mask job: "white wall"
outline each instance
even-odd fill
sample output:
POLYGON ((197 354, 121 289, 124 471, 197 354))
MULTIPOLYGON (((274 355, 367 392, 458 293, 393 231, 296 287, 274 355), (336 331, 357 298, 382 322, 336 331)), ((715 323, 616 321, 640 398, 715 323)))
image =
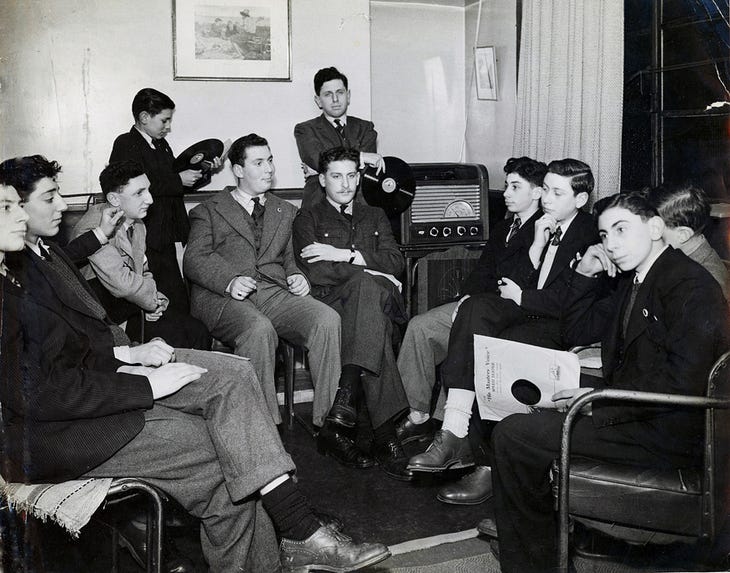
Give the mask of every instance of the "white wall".
MULTIPOLYGON (((255 131, 270 140, 277 167, 276 187, 302 187, 303 181, 292 131, 295 124, 319 114, 313 99, 312 76, 318 68, 335 65, 348 75, 353 93, 351 113, 370 118, 370 43, 369 0, 292 0, 292 82, 229 82, 173 81, 171 0, 24 0, 2 2, 0 20, 0 158, 40 153, 57 160, 65 167, 60 180, 63 194, 97 192, 99 171, 105 166, 114 138, 132 125, 131 100, 141 87, 154 87, 170 95, 176 103, 177 109, 169 142, 177 153, 198 140, 214 137, 224 140, 255 131)), ((215 190, 233 181, 227 167, 208 186, 215 190)))
POLYGON ((485 164, 489 172, 491 189, 503 189, 504 178, 503 167, 507 159, 512 156, 512 145, 516 99, 516 0, 482 0, 482 12, 476 46, 495 46, 497 70, 498 101, 477 100, 474 76, 474 56, 473 51, 479 6, 479 2, 469 4, 465 11, 466 25, 465 29, 466 49, 465 59, 467 128, 465 161, 485 164))
POLYGON ((371 5, 371 49, 372 117, 379 135, 378 150, 385 155, 394 155, 408 162, 458 161, 464 132, 465 93, 464 88, 464 8, 401 2, 387 2, 372 0, 371 5))

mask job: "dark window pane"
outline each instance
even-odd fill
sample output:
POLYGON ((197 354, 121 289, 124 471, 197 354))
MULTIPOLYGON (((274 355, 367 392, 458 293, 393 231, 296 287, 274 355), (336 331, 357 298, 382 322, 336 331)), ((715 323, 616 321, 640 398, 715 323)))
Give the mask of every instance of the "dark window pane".
POLYGON ((701 110, 711 103, 728 99, 728 95, 723 84, 730 85, 725 62, 716 64, 709 64, 672 71, 665 71, 663 75, 664 85, 664 110, 701 110))

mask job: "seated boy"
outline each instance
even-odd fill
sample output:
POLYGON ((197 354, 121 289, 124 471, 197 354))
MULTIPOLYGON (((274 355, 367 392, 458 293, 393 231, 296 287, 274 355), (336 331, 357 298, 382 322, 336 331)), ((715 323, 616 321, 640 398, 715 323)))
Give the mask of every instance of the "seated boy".
POLYGON ((403 300, 393 278, 404 269, 404 259, 394 239, 387 217, 382 210, 354 200, 359 180, 358 166, 359 152, 349 148, 337 147, 323 152, 319 162, 319 182, 324 189, 325 199, 300 212, 293 222, 293 245, 298 264, 311 283, 313 296, 336 310, 341 318, 341 340, 342 372, 334 402, 320 435, 322 446, 343 461, 340 443, 347 438, 338 426, 351 427, 355 425, 355 398, 362 389, 374 431, 374 454, 385 472, 396 479, 407 480, 412 476, 405 469, 407 459, 395 432, 394 418, 407 408, 407 402, 396 364, 393 347, 393 334, 398 325, 406 322, 403 300))
MULTIPOLYGON (((727 306, 718 284, 706 270, 679 251, 667 246, 662 238, 664 223, 652 206, 641 193, 618 194, 598 206, 598 226, 602 242, 589 248, 569 276, 564 315, 565 339, 568 344, 584 344, 602 340, 603 379, 591 379, 609 388, 678 394, 705 395, 708 374, 715 360, 727 349, 727 306), (618 285, 612 292, 602 290, 600 276, 619 274, 618 285)), ((554 410, 512 415, 497 423, 492 438, 494 457, 492 472, 502 573, 525 573, 552 570, 557 566, 556 531, 548 469, 559 453, 564 414, 554 410)), ((596 459, 651 468, 687 468, 701 463, 704 413, 694 409, 604 403, 597 403, 589 414, 578 419, 573 430, 572 454, 596 459)), ((564 410, 578 396, 594 388, 560 392, 552 398, 564 410)))
POLYGON ((690 258, 705 267, 718 282, 727 298, 728 292, 728 274, 724 263, 717 253, 708 242, 702 233, 710 219, 710 206, 704 191, 693 184, 688 183, 681 185, 664 185, 649 191, 649 199, 663 219, 665 226, 663 237, 666 243, 675 248, 680 250, 690 258))
POLYGON ((92 286, 112 321, 118 324, 126 322, 126 331, 130 339, 139 342, 147 342, 157 337, 162 338, 173 346, 206 350, 210 348, 210 337, 203 323, 189 315, 168 307, 169 299, 157 289, 155 278, 148 268, 146 253, 146 227, 143 220, 154 201, 149 191, 150 183, 141 165, 131 161, 122 161, 110 164, 100 173, 101 188, 107 202, 92 206, 77 224, 74 230, 74 236, 78 236, 97 225, 105 208, 111 206, 120 210, 123 215, 120 224, 107 244, 88 258, 88 264, 82 269, 82 273, 92 286), (144 324, 141 316, 144 311, 144 324))

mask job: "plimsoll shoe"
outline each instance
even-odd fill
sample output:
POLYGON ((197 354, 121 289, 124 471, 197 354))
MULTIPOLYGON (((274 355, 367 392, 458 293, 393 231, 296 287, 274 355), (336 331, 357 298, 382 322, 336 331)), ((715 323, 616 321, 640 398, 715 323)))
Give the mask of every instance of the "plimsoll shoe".
POLYGON ((469 467, 474 465, 471 448, 467 438, 459 438, 448 430, 440 429, 436 433, 432 442, 428 447, 426 451, 411 458, 406 468, 413 471, 432 472, 438 472, 450 469, 457 469, 469 467))
POLYGON ((491 468, 486 466, 477 466, 472 472, 464 476, 456 482, 445 486, 438 491, 437 499, 444 503, 458 505, 475 505, 483 503, 492 497, 491 468))
POLYGON ((370 566, 386 559, 390 556, 390 551, 385 545, 378 543, 354 543, 352 539, 341 533, 324 526, 315 531, 309 538, 301 541, 282 539, 280 546, 280 559, 284 573, 304 573, 315 570, 339 573, 354 571, 370 566))

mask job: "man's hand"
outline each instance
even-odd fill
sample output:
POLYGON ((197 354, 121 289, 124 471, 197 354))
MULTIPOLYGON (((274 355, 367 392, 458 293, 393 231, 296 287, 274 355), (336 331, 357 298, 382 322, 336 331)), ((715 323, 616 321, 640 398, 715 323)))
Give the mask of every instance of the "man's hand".
POLYGON ((99 227, 104 235, 108 238, 112 237, 116 231, 117 227, 124 215, 124 211, 117 207, 110 207, 103 209, 101 221, 99 227))
POLYGON ((458 301, 456 306, 453 312, 452 311, 451 319, 452 325, 455 320, 459 310, 461 306, 466 300, 470 298, 471 295, 466 294, 468 295, 465 295, 458 301))
POLYGON ((229 284, 229 292, 232 298, 236 300, 243 300, 252 292, 257 288, 256 282, 252 277, 246 276, 238 276, 229 284))
POLYGON ((376 167, 376 175, 381 173, 381 172, 385 173, 385 164, 382 156, 376 153, 364 152, 360 151, 360 168, 362 168, 365 164, 376 167))
POLYGON ((584 276, 593 277, 604 271, 611 277, 615 277, 618 271, 616 266, 609 257, 602 244, 597 244, 590 246, 586 251, 582 258, 579 253, 575 256, 578 263, 575 267, 576 271, 584 276))
POLYGON ((301 256, 311 263, 322 261, 339 262, 347 262, 352 255, 350 249, 342 249, 326 244, 315 242, 302 249, 301 256))
POLYGON ((311 176, 318 175, 318 172, 305 163, 303 162, 302 161, 301 166, 305 179, 311 176))
MULTIPOLYGON (((562 390, 554 394, 551 399, 556 405, 558 412, 564 412, 582 395, 592 391, 595 388, 587 387, 581 387, 577 388, 562 390)), ((581 411, 582 414, 587 415, 592 415, 591 404, 587 404, 581 411)))
POLYGON ((547 244, 551 236, 555 231, 557 227, 557 220, 551 215, 545 214, 537 220, 534 225, 534 235, 533 244, 540 248, 541 253, 547 244))
POLYGON ((521 306, 522 292, 522 288, 512 280, 506 277, 502 277, 498 282, 498 288, 500 292, 500 296, 505 299, 513 300, 518 306, 521 306))
POLYGON ((206 368, 184 363, 165 364, 154 370, 147 375, 152 391, 154 400, 159 399, 172 394, 176 392, 186 385, 200 378, 203 373, 207 372, 206 368))
POLYGON ((198 170, 189 169, 179 173, 180 180, 185 187, 190 187, 196 183, 202 176, 202 172, 198 170))
POLYGON ((224 160, 223 160, 219 157, 215 157, 212 162, 211 165, 210 170, 214 172, 218 171, 223 165, 224 164, 224 160))
POLYGON ((310 293, 310 287, 308 282, 305 277, 301 274, 292 274, 287 277, 287 281, 288 287, 289 292, 297 296, 304 296, 310 293))
POLYGON ((129 347, 131 364, 140 364, 144 366, 161 366, 174 360, 174 348, 166 343, 161 339, 156 339, 147 343, 129 347))
POLYGON ((169 299, 165 295, 158 291, 157 296, 157 305, 154 311, 145 313, 145 320, 150 322, 154 322, 160 319, 169 305, 169 299))

